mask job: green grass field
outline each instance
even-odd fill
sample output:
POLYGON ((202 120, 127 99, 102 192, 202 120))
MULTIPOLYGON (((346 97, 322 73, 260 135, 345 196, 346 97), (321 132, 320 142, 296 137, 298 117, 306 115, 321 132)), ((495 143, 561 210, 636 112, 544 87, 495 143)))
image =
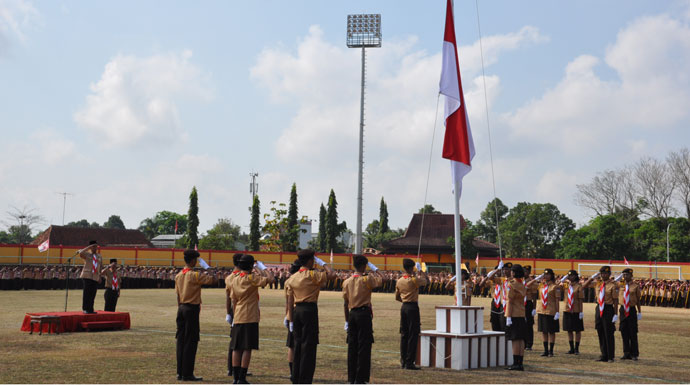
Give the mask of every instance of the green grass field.
MULTIPOLYGON (((25 312, 60 311, 64 309, 64 291, 42 291, 0 292, 0 383, 176 383, 175 337, 176 298, 173 290, 123 290, 117 310, 131 313, 132 329, 127 331, 111 331, 40 336, 19 331, 25 312)), ((398 343, 399 307, 392 294, 373 294, 375 343, 372 354, 372 383, 690 383, 690 314, 687 310, 660 308, 643 308, 643 319, 640 325, 640 360, 636 362, 618 360, 614 363, 594 363, 599 354, 596 333, 593 327, 593 304, 585 304, 585 330, 579 356, 565 355, 568 348, 567 333, 561 332, 557 336, 554 358, 540 358, 541 336, 536 334, 535 351, 526 353, 525 362, 526 371, 517 375, 501 368, 460 371, 427 368, 416 372, 400 370, 399 365, 398 343)), ((283 326, 284 300, 282 291, 265 289, 261 292, 260 350, 253 354, 250 370, 254 375, 248 379, 253 383, 287 383, 289 373, 285 343, 286 330, 283 326)), ((198 349, 195 374, 203 377, 206 382, 231 383, 232 379, 226 376, 226 367, 229 327, 225 322, 224 290, 219 289, 204 289, 201 317, 201 341, 198 349)), ((319 300, 320 341, 317 366, 314 381, 318 383, 344 383, 347 378, 345 334, 343 327, 342 297, 340 292, 322 292, 319 300)), ((451 305, 452 296, 420 296, 422 329, 434 329, 434 305, 451 305)), ((81 291, 70 291, 68 310, 79 310, 81 306, 81 291)), ((473 304, 488 308, 489 302, 487 298, 473 298, 473 304)), ((623 355, 620 334, 616 333, 616 356, 623 355)), ((103 291, 99 289, 95 309, 103 309, 103 291)), ((484 329, 490 329, 486 315, 484 329)))

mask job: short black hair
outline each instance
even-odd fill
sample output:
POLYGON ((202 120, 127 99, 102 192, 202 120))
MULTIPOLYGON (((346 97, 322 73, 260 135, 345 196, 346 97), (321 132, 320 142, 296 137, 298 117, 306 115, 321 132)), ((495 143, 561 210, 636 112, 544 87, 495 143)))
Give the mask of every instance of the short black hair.
POLYGON ((117 263, 117 259, 115 258, 111 258, 110 261, 110 263, 117 263))
POLYGON ((247 271, 251 271, 254 265, 255 260, 253 256, 249 254, 245 254, 243 255, 242 255, 239 261, 239 266, 241 270, 247 271))
POLYGON ((464 282, 470 278, 470 275, 468 271, 466 270, 461 270, 461 276, 464 282))
POLYGON ((357 255, 353 255, 353 266, 357 269, 367 265, 368 261, 368 260, 365 256, 356 254, 357 255))
POLYGON ((235 253, 233 256, 233 264, 235 267, 239 267, 239 262, 240 260, 243 255, 242 253, 235 253))
POLYGON ((406 258, 402 260, 403 266, 403 267, 406 271, 409 270, 415 266, 415 262, 411 259, 406 258))
POLYGON ((515 278, 524 278, 525 274, 525 272, 523 268, 520 264, 513 264, 511 268, 512 273, 515 278))
POLYGON ((315 253, 314 250, 310 249, 303 249, 299 251, 298 251, 297 255, 300 261, 303 266, 307 264, 312 258, 314 258, 315 253))
POLYGON ((193 249, 186 249, 183 254, 184 254, 184 259, 185 263, 190 263, 194 260, 198 258, 200 256, 199 252, 193 249))

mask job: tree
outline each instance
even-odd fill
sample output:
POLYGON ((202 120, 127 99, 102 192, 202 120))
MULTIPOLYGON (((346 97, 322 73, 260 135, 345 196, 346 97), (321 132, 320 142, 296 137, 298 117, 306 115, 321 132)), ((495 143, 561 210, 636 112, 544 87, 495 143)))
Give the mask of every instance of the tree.
POLYGON ((687 147, 681 149, 678 153, 672 152, 669 156, 667 161, 670 167, 673 179, 674 179, 676 187, 676 195, 685 209, 687 219, 690 219, 690 152, 687 147))
POLYGON ((564 235, 556 252, 557 258, 570 259, 623 259, 624 256, 630 260, 638 259, 631 245, 632 235, 632 226, 619 214, 608 214, 593 218, 589 224, 578 229, 569 231, 564 235))
POLYGON ((188 226, 186 235, 188 239, 187 247, 191 249, 195 248, 199 244, 198 235, 198 228, 199 224, 198 211, 198 196, 196 187, 194 186, 191 191, 189 199, 190 201, 189 205, 188 218, 188 226))
POLYGON ((573 221, 559 211, 555 205, 549 203, 543 204, 533 204, 525 202, 521 202, 511 209, 505 220, 499 225, 506 249, 511 257, 519 258, 524 257, 553 258, 560 241, 564 234, 575 227, 573 221))
POLYGON ((236 243, 240 237, 240 226, 234 224, 230 218, 220 218, 216 224, 209 230, 206 235, 201 238, 199 242, 199 248, 206 250, 236 250, 236 243))
POLYGON ((177 234, 183 234, 187 232, 187 216, 185 215, 169 211, 160 211, 152 218, 147 218, 141 221, 140 225, 137 229, 141 231, 150 239, 163 234, 174 234, 175 232, 176 222, 177 224, 177 234))
POLYGON ((474 227, 474 231, 476 231, 477 236, 481 237, 487 241, 494 243, 497 243, 497 224, 504 220, 509 211, 509 208, 503 204, 499 198, 496 198, 488 203, 486 209, 480 213, 480 219, 474 227), (498 216, 498 223, 497 220, 497 214, 498 216))
POLYGON ((15 243, 15 242, 11 234, 5 231, 0 231, 0 244, 8 244, 15 243))
POLYGON ((337 238, 340 234, 338 223, 337 202, 336 196, 333 189, 331 189, 329 197, 327 210, 326 215, 326 250, 324 251, 335 250, 337 247, 337 238))
POLYGON ((251 210, 250 231, 249 238, 249 249, 252 251, 260 251, 260 224, 259 220, 260 210, 260 201, 258 195, 254 195, 253 203, 251 210))
POLYGON ((318 246, 317 251, 321 252, 325 252, 327 243, 326 240, 326 223, 327 211, 323 203, 321 203, 319 213, 319 221, 318 242, 318 246))
POLYGON ((638 162, 634 167, 634 175, 639 188, 640 195, 643 203, 641 209, 643 213, 651 217, 664 218, 668 218, 674 209, 671 205, 673 193, 675 188, 675 181, 668 165, 650 157, 645 157, 638 162))
POLYGON ((436 210, 431 204, 426 204, 425 206, 420 209, 419 209, 418 213, 420 214, 424 213, 425 214, 441 214, 441 212, 436 210))
POLYGON ((296 252, 299 244, 299 230, 298 217, 297 196, 296 185, 294 182, 291 189, 288 211, 287 214, 286 232, 282 240, 282 250, 296 252))
POLYGON ((74 227, 87 228, 100 228, 101 226, 96 222, 88 223, 90 222, 86 219, 80 219, 82 220, 69 222, 66 226, 74 227))
POLYGON ((275 201, 271 201, 270 213, 264 213, 264 225, 261 232, 269 236, 260 241, 262 251, 266 251, 279 252, 283 250, 282 247, 287 230, 287 210, 285 209, 286 205, 283 203, 278 203, 275 201))
POLYGON ((115 215, 111 215, 108 219, 103 225, 104 228, 120 229, 124 230, 126 228, 123 222, 120 217, 121 216, 115 215))
POLYGON ((380 234, 384 234, 388 232, 390 230, 388 222, 388 214, 387 205, 385 202, 383 197, 382 197, 380 202, 379 217, 379 224, 378 233, 380 234))
MULTIPOLYGON (((470 220, 465 219, 465 228, 461 230, 461 257, 463 261, 465 261, 471 258, 475 257, 478 252, 473 243, 474 240, 477 236, 477 230, 470 220)), ((447 244, 455 246, 455 240, 453 236, 447 238, 447 244)))
POLYGON ((9 233, 12 238, 14 243, 24 244, 29 243, 32 239, 32 233, 35 229, 37 225, 44 222, 44 218, 36 213, 36 209, 30 208, 26 206, 20 209, 16 207, 12 206, 10 211, 7 211, 8 221, 4 222, 8 227, 9 233))

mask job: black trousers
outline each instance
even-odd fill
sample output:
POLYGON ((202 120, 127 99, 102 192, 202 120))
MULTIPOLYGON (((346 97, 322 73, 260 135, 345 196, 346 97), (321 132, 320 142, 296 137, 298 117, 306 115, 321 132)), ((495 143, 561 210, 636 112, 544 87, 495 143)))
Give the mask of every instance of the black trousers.
POLYGON ((176 321, 177 327, 176 337, 177 339, 176 349, 177 357, 177 374, 186 377, 191 377, 194 373, 195 358, 199 339, 199 321, 200 305, 188 304, 179 304, 176 321))
POLYGON ((401 310, 400 328, 401 338, 400 345, 401 361, 402 366, 411 366, 415 364, 420 331, 420 315, 418 303, 414 302, 403 303, 401 310))
POLYGON ((534 308, 534 301, 528 300, 525 304, 525 312, 526 328, 525 347, 530 348, 533 346, 534 336, 534 318, 532 315, 532 311, 534 308))
POLYGON ((319 342, 318 333, 319 333, 318 308, 316 303, 297 303, 293 311, 293 332, 295 344, 294 349, 293 364, 292 383, 308 384, 312 383, 316 364, 317 346, 319 342))
POLYGON ((371 351, 373 340, 372 315, 370 308, 369 306, 351 309, 349 313, 347 337, 348 349, 348 382, 358 384, 368 383, 370 378, 371 360, 371 351))
POLYGON ((82 310, 88 312, 94 312, 94 302, 96 295, 98 286, 98 282, 91 279, 84 278, 82 279, 83 285, 83 299, 82 310))
POLYGON ((105 305, 104 310, 107 311, 111 312, 115 312, 116 307, 119 296, 119 290, 114 290, 110 288, 106 288, 104 294, 105 305))
POLYGON ((491 307, 490 322, 492 327, 492 331, 505 331, 505 318, 504 314, 503 307, 496 308, 493 301, 491 307))
POLYGON ((614 340, 615 325, 612 321, 615 311, 613 305, 604 305, 603 315, 600 316, 599 304, 595 305, 595 326, 598 335, 601 354, 601 358, 607 360, 613 360, 615 355, 615 338, 614 340))
POLYGON ((638 334, 637 312, 635 307, 630 308, 628 317, 625 317, 625 311, 623 306, 620 306, 619 314, 620 324, 620 331, 622 336, 624 356, 629 357, 639 357, 638 334))

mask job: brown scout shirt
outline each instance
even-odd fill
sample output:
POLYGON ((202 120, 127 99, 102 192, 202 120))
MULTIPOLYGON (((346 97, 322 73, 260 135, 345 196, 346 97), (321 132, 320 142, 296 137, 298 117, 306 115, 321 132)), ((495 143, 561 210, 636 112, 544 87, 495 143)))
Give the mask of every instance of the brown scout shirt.
POLYGON ((565 312, 578 313, 583 312, 583 307, 584 291, 582 285, 577 282, 575 283, 567 283, 563 284, 564 292, 565 312), (572 287, 572 308, 569 304, 569 292, 572 287))
POLYGON ((639 303, 641 296, 641 290, 638 284, 633 281, 629 283, 623 282, 618 283, 619 295, 619 304, 622 305, 624 304, 624 296, 626 284, 628 284, 629 290, 629 304, 630 308, 636 307, 639 303))
POLYGON ((237 277, 241 272, 242 271, 237 268, 231 272, 225 279, 225 288, 226 294, 228 298, 231 298, 232 292, 231 294, 232 287, 232 283, 235 277, 237 277))
POLYGON ((422 276, 411 276, 406 274, 397 280, 396 287, 396 299, 400 298, 403 303, 414 302, 418 302, 419 287, 427 285, 428 281, 422 276))
POLYGON ((289 285, 286 281, 286 295, 290 296, 294 296, 294 304, 305 302, 316 303, 318 301, 321 285, 327 281, 327 274, 325 271, 315 270, 310 270, 302 267, 298 272, 293 275, 291 280, 289 280, 289 285))
MULTIPOLYGON (((107 268, 103 273, 106 279, 105 280, 105 288, 109 288, 112 289, 113 273, 110 268, 107 268)), ((118 291, 122 286, 122 279, 121 272, 116 272, 118 279, 118 291)))
POLYGON ((90 279, 100 283, 100 272, 103 266, 101 254, 93 253, 90 249, 80 253, 80 257, 84 260, 84 266, 81 273, 80 278, 90 279), (95 274, 94 269, 93 258, 94 254, 96 255, 96 259, 95 274))
POLYGON ((231 283, 232 289, 230 290, 234 316, 233 319, 235 324, 254 323, 258 323, 260 318, 259 307, 259 298, 258 287, 264 287, 268 284, 269 278, 258 274, 242 271, 233 278, 231 283))
POLYGON ((201 285, 213 284, 213 277, 205 274, 201 274, 200 272, 185 268, 175 277, 175 285, 176 291, 180 304, 201 304, 201 285))
MULTIPOLYGON (((617 283, 610 279, 604 284, 606 285, 604 290, 605 294, 604 300, 604 304, 613 305, 614 303, 614 299, 618 299, 618 288, 617 283)), ((597 303, 599 298, 601 286, 605 283, 601 280, 597 280, 595 287, 595 300, 597 303)))
POLYGON ((511 279, 508 284, 509 289, 508 292, 508 298, 506 303, 505 312, 505 317, 525 317, 525 309, 524 300, 526 293, 526 288, 522 279, 511 279))
POLYGON ((381 286, 383 281, 381 277, 377 275, 360 275, 359 273, 355 273, 349 278, 345 280, 342 286, 343 298, 348 301, 348 305, 349 309, 357 308, 369 305, 371 302, 371 293, 374 288, 381 286))
POLYGON ((538 288, 537 309, 537 314, 555 315, 557 311, 557 306, 560 299, 560 286, 554 283, 546 283, 548 284, 541 283, 538 288), (545 286, 546 288, 546 308, 544 305, 542 298, 544 291, 545 286))

